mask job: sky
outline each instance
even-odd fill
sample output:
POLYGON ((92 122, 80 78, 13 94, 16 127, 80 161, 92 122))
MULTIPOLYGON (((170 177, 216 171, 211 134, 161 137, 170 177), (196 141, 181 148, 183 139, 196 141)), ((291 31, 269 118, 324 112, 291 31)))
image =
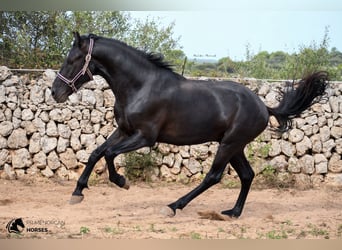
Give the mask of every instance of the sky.
MULTIPOLYGON (((269 52, 282 51, 290 53, 298 52, 299 46, 308 46, 315 41, 317 45, 322 41, 327 27, 329 31, 329 48, 335 47, 342 52, 342 8, 325 8, 320 11, 308 4, 309 8, 245 8, 247 7, 233 9, 225 8, 206 11, 202 9, 196 10, 166 11, 130 11, 131 17, 145 20, 147 17, 159 19, 160 26, 166 26, 175 21, 174 34, 175 38, 180 37, 179 44, 181 48, 190 59, 199 56, 211 55, 211 58, 218 59, 229 56, 232 60, 244 60, 246 57, 246 46, 249 46, 252 53, 256 54, 261 51, 265 50, 269 52)), ((312 4, 316 0, 311 0, 312 4)))
POLYGON ((228 56, 234 60, 242 60, 246 58, 246 46, 255 54, 265 50, 269 52, 282 51, 289 53, 296 53, 301 46, 310 46, 314 41, 318 44, 322 41, 327 26, 329 30, 329 48, 335 47, 342 52, 342 0, 138 0, 96 0, 62 0, 56 1, 34 0, 3 0, 2 8, 6 9, 6 4, 11 4, 18 10, 54 9, 75 10, 117 10, 130 12, 133 18, 140 18, 144 20, 148 17, 159 18, 161 26, 166 26, 175 21, 174 38, 180 37, 179 44, 181 48, 189 58, 194 58, 194 55, 215 55, 217 59, 228 56), (31 2, 40 2, 35 4, 31 2))

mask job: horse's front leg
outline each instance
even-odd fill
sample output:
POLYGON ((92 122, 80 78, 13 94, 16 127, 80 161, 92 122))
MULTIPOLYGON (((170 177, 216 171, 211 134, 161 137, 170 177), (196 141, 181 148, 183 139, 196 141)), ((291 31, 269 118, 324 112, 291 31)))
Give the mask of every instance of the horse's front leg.
POLYGON ((71 201, 72 204, 77 203, 82 201, 84 196, 83 197, 82 191, 87 185, 90 174, 96 163, 104 155, 108 167, 110 180, 119 186, 127 189, 129 186, 124 177, 115 172, 114 159, 119 154, 128 152, 147 146, 152 146, 155 142, 151 140, 148 140, 143 136, 141 132, 138 131, 132 135, 128 137, 124 135, 112 135, 106 142, 93 152, 87 165, 85 169, 79 179, 75 190, 73 193, 71 201), (114 140, 117 143, 113 143, 114 140))
POLYGON ((112 146, 107 148, 105 154, 105 158, 108 168, 110 181, 114 183, 120 187, 127 189, 129 189, 129 183, 125 178, 125 177, 121 175, 116 172, 114 163, 114 159, 117 155, 135 150, 145 146, 152 146, 140 132, 138 132, 129 137, 125 138, 118 143, 112 146))
POLYGON ((95 165, 104 155, 107 148, 118 143, 124 139, 126 137, 124 133, 122 133, 118 128, 104 143, 95 150, 92 153, 89 158, 85 168, 77 182, 77 185, 72 195, 70 202, 71 204, 75 204, 80 202, 82 201, 84 196, 83 196, 82 192, 84 188, 88 188, 88 180, 93 169, 95 165))

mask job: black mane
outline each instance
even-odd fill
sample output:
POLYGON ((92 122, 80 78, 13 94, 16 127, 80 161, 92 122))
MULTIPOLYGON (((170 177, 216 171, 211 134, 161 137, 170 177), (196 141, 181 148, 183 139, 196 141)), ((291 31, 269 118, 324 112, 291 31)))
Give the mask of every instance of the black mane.
POLYGON ((184 78, 184 77, 174 71, 173 67, 175 66, 173 65, 168 62, 164 60, 164 56, 160 53, 150 52, 143 51, 123 43, 124 44, 135 51, 150 62, 159 68, 164 69, 170 72, 179 78, 184 78))
POLYGON ((175 73, 173 70, 173 65, 166 61, 164 61, 164 56, 161 54, 160 53, 148 52, 140 51, 139 49, 139 52, 143 54, 146 58, 147 59, 154 64, 159 67, 162 68, 169 70, 175 73))
POLYGON ((169 71, 178 77, 183 78, 185 78, 184 77, 175 72, 173 68, 175 66, 164 60, 164 56, 160 53, 150 52, 144 51, 129 45, 126 43, 119 40, 108 38, 101 37, 93 34, 89 34, 88 38, 101 39, 106 39, 119 44, 135 52, 143 58, 146 59, 153 64, 159 68, 169 71))

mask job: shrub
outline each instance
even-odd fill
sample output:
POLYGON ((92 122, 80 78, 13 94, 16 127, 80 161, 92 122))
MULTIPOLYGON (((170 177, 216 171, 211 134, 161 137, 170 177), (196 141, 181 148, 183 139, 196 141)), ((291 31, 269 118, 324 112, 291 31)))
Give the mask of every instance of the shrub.
POLYGON ((151 181, 151 177, 153 173, 154 168, 157 166, 155 159, 153 158, 151 154, 139 154, 135 152, 132 152, 125 154, 125 160, 126 164, 125 171, 125 175, 129 180, 134 181, 147 181, 147 182, 151 181))

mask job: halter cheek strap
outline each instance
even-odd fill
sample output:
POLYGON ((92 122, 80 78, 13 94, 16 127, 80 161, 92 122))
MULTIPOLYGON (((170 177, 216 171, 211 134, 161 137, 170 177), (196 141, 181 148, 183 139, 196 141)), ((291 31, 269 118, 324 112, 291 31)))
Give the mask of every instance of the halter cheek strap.
POLYGON ((87 73, 90 78, 90 80, 93 80, 93 76, 91 72, 88 67, 91 59, 92 49, 93 51, 94 42, 93 38, 90 38, 90 42, 87 55, 86 55, 85 59, 85 63, 81 70, 76 74, 74 78, 70 80, 70 79, 67 78, 60 73, 58 71, 57 76, 57 77, 69 86, 73 91, 73 92, 77 92, 78 89, 76 88, 75 83, 79 78, 87 73))

